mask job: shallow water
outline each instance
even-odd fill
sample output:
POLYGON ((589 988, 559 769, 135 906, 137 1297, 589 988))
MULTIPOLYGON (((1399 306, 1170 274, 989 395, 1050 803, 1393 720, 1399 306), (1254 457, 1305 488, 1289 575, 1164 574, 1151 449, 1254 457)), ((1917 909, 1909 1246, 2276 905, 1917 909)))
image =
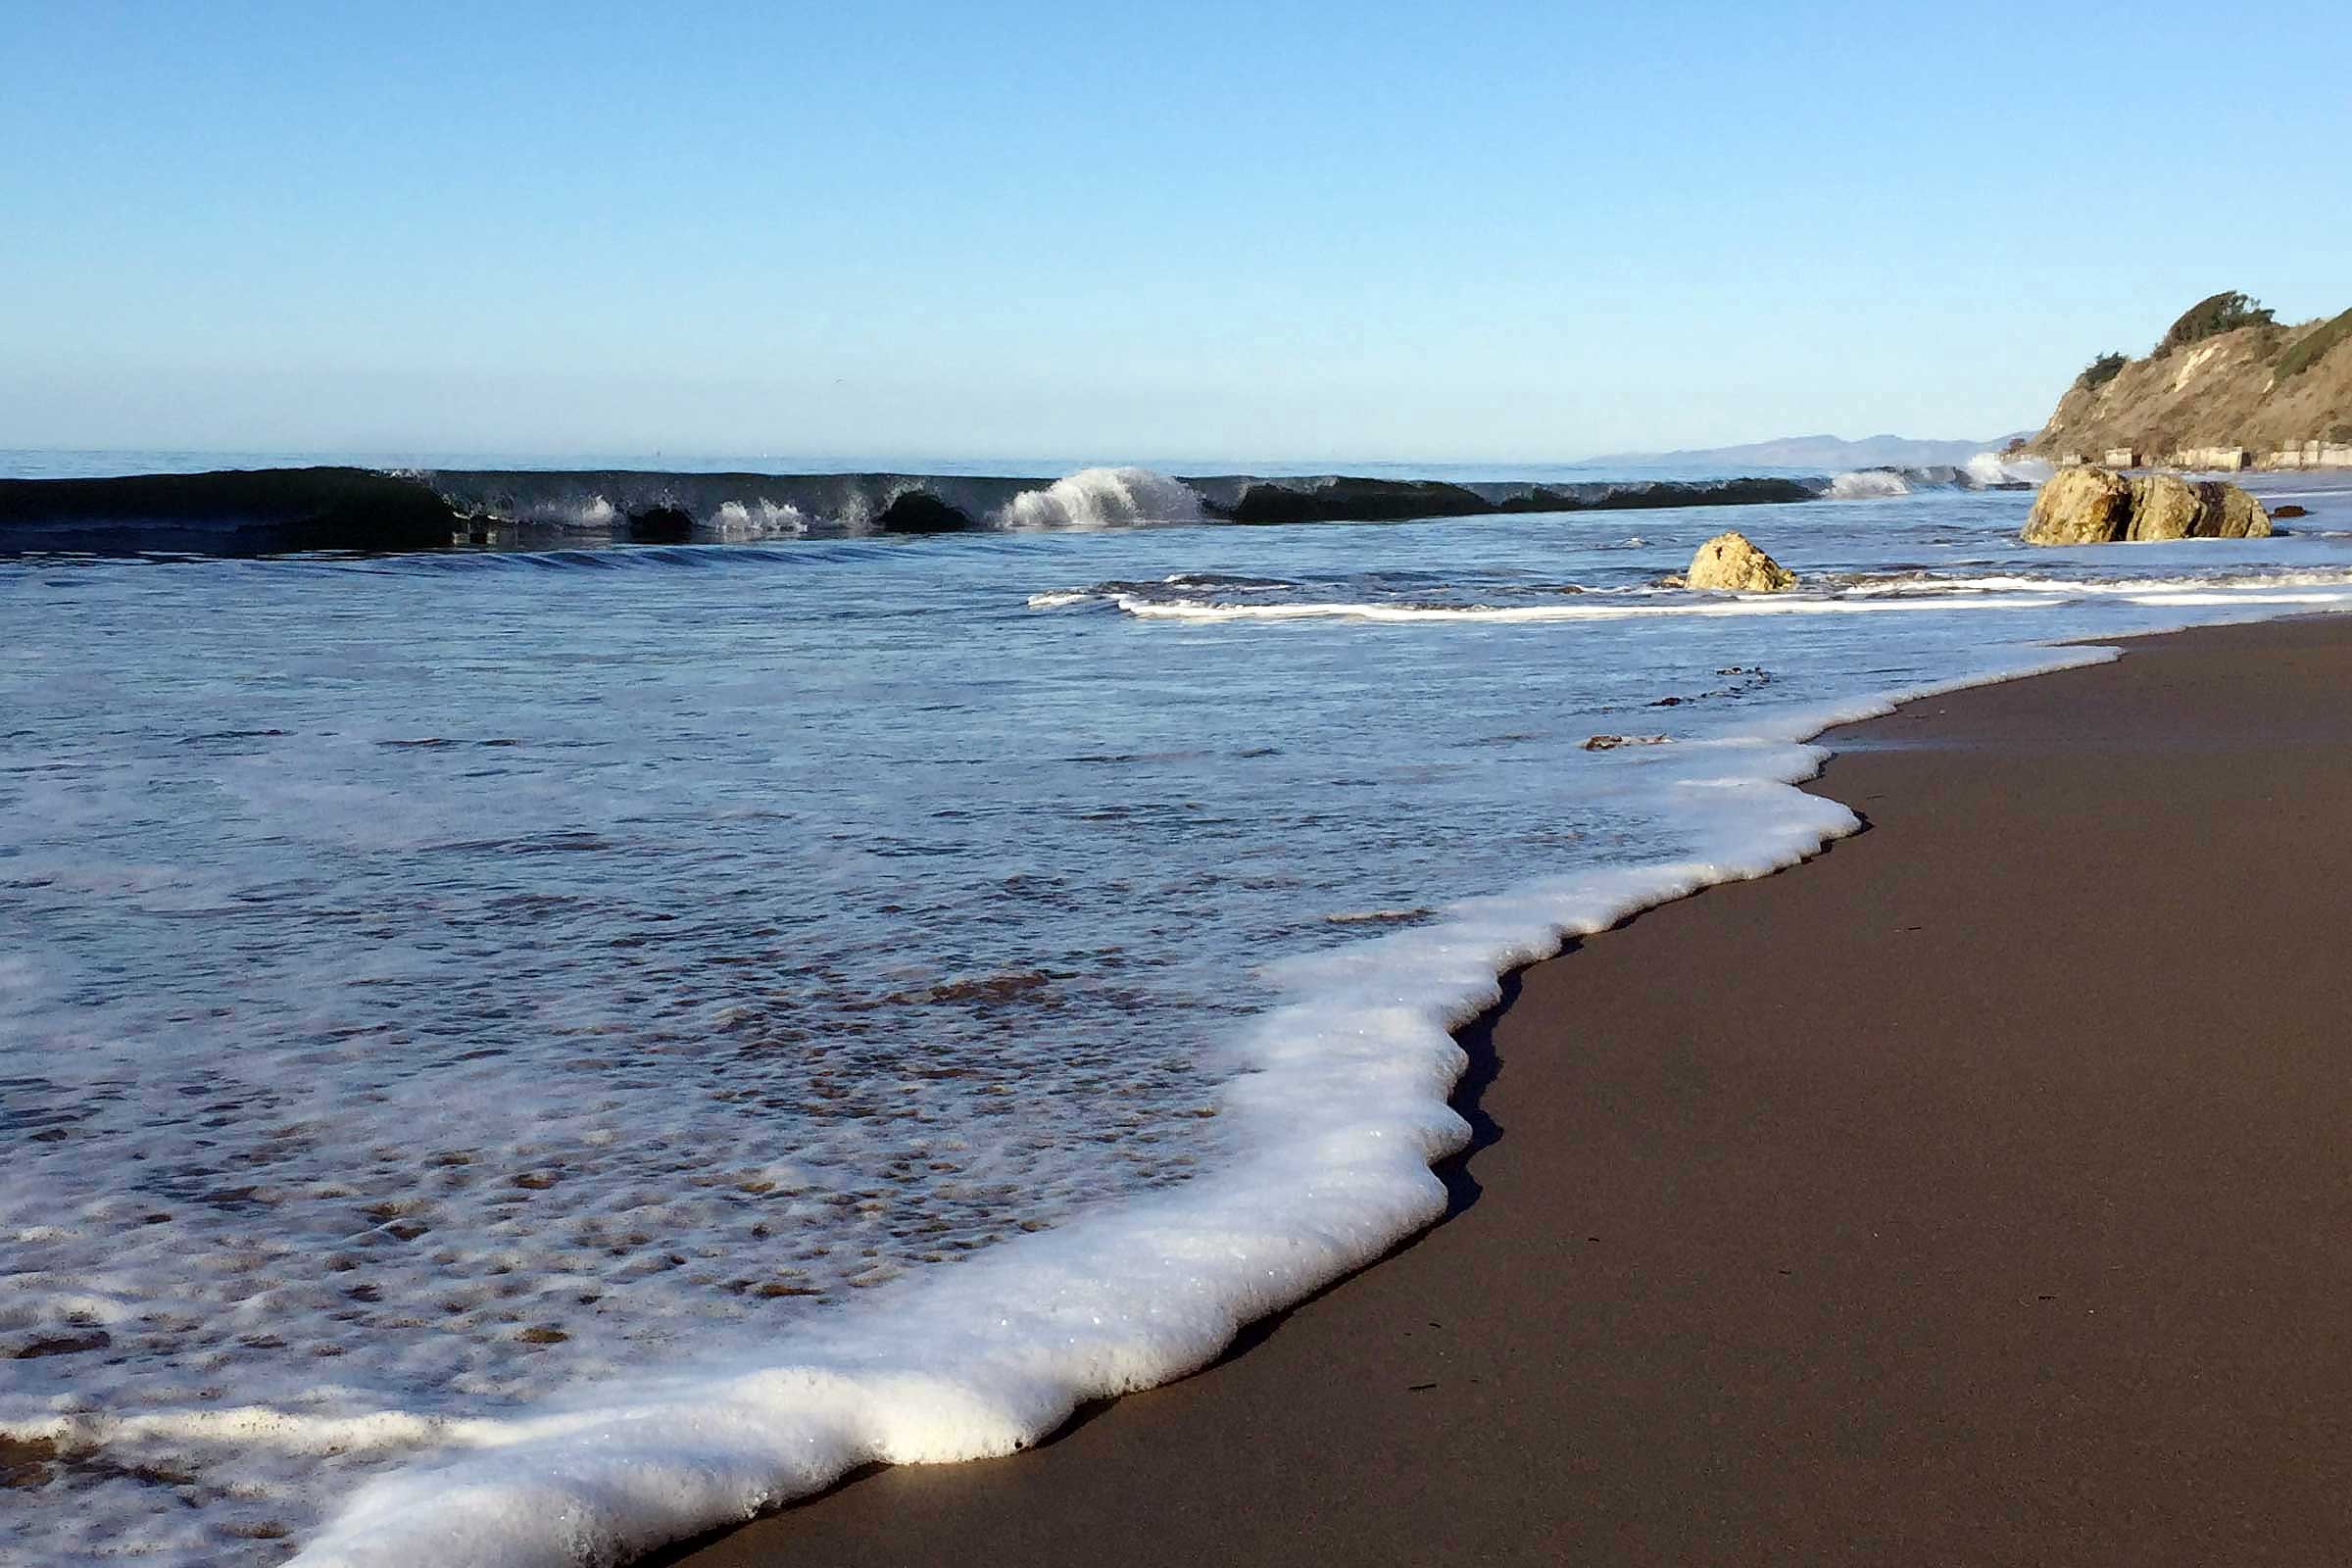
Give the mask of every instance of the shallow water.
MULTIPOLYGON (((2352 604, 2346 492, 2279 476, 2316 514, 2274 541, 2029 552, 2011 543, 2027 498, 1954 492, 1793 507, 1256 529, 1207 527, 517 555, 0 564, 12 659, 0 672, 0 1351, 42 1348, 0 1381, 0 1429, 82 1448, 0 1517, 0 1551, 48 1562, 135 1547, 164 1562, 277 1561, 373 1474, 666 1372, 791 1359, 805 1343, 889 1366, 913 1309, 976 1256, 1017 1283, 1032 1256, 1077 1283, 1114 1251, 1042 1243, 1168 1218, 1282 1137, 1265 1019, 1304 996, 1458 1010, 1349 956, 1456 949, 1478 962, 1543 936, 1462 937, 1462 900, 1629 865, 1735 864, 1725 833, 1825 832, 1772 781, 1809 765, 1788 742, 1885 694, 2046 661, 2019 645, 2352 604), (1751 602, 1654 587, 1723 526, 1758 537, 1807 580, 1801 595, 1751 602)), ((1038 1379, 1060 1377, 1051 1345, 1022 1343, 1038 1379)), ((1335 1185, 1335 1225, 1377 1233, 1335 1185)), ((1418 1078, 1396 1102, 1444 1114, 1418 1078)))

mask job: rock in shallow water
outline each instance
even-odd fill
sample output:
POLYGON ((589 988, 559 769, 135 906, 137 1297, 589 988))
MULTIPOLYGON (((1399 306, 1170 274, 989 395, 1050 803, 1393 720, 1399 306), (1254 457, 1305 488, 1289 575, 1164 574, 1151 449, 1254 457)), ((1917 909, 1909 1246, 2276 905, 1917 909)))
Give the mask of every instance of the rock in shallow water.
POLYGON ((2224 492, 2217 538, 2259 538, 2268 536, 2273 532, 2270 516, 2258 499, 2238 486, 2223 483, 2218 486, 2224 492))
POLYGON ((2157 542, 2193 537, 2199 533, 2198 523, 2211 503, 2200 491, 2218 486, 2197 486, 2170 474, 2151 474, 2130 480, 2129 523, 2124 538, 2132 541, 2157 542))
POLYGON ((1739 531, 1728 531, 1704 542, 1694 555, 1685 580, 1690 589, 1715 589, 1741 592, 1781 592, 1795 586, 1795 576, 1739 531))
POLYGON ((2036 498, 2022 536, 2030 544, 2064 545, 2112 542, 2123 538, 2130 522, 2132 495, 2131 484, 2116 473, 2096 466, 2063 469, 2046 481, 2036 498))
POLYGON ((2263 538, 2271 533, 2271 522, 2260 502, 2239 487, 2219 481, 2189 481, 2171 474, 2152 474, 2129 480, 2105 468, 2083 467, 2060 471, 2042 487, 2021 537, 2029 544, 2067 545, 2120 542, 2160 542, 2190 538, 2263 538))

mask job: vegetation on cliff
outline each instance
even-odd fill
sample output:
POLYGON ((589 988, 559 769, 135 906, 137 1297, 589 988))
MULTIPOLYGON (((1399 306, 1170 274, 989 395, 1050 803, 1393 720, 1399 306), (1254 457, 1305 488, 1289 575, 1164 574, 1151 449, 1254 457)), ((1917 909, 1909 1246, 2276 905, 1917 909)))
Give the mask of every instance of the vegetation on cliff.
POLYGON ((2113 351, 2095 358, 2078 377, 2078 385, 2094 389, 2114 379, 2130 363, 2129 357, 2120 351, 2113 351))
POLYGON ((2152 352, 2160 356, 2228 331, 2274 324, 2274 313, 2241 292, 2228 291, 2204 298, 2178 318, 2152 352))
POLYGON ((2117 447, 2161 457, 2188 448, 2243 447, 2258 455, 2306 441, 2352 442, 2352 312, 2292 326, 2278 324, 2272 312, 2241 292, 2224 292, 2200 301, 2177 319, 2146 358, 2132 360, 2117 352, 2097 358, 2080 373, 2028 450, 2050 459, 2076 452, 2094 459, 2117 447))
POLYGON ((2352 310, 2348 310, 2307 333, 2279 358, 2277 377, 2281 381, 2298 374, 2319 363, 2348 336, 2352 336, 2352 310))

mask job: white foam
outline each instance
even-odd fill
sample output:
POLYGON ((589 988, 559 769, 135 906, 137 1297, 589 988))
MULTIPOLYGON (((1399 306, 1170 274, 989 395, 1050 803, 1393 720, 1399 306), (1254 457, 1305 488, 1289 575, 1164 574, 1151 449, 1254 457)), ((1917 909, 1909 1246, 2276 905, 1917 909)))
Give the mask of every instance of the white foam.
POLYGON ((1831 499, 1846 500, 1896 497, 1911 494, 1910 486, 1900 473, 1881 468, 1838 473, 1832 479, 1828 494, 1831 499))
POLYGON ((606 497, 597 494, 584 501, 541 500, 519 509, 515 520, 519 522, 595 533, 610 532, 621 519, 619 510, 606 497))
POLYGON ((1643 619, 1647 618, 1836 615, 1919 611, 2047 609, 2063 601, 2049 597, 2019 598, 1854 599, 1782 595, 1661 598, 1642 604, 1591 604, 1487 607, 1421 606, 1380 602, 1231 605, 1185 601, 1152 601, 1128 595, 1113 596, 1118 609, 1138 617, 1207 621, 1354 619, 1372 621, 1476 621, 1508 624, 1643 619))
POLYGON ((1582 596, 1573 603, 1502 606, 1446 606, 1387 601, 1227 604, 1203 600, 1148 598, 1126 593, 1073 590, 1031 596, 1031 608, 1057 608, 1101 598, 1139 618, 1200 621, 1273 621, 1470 622, 1529 624, 1696 618, 1838 616, 1888 612, 2023 612, 2051 609, 2073 601, 2095 600, 2160 608, 2172 606, 2352 607, 2352 569, 2272 569, 2207 576, 2090 579, 2018 573, 1937 576, 1909 572, 1848 582, 1832 593, 1699 595, 1643 588, 1610 591, 1619 602, 1595 602, 1599 595, 1582 596))
POLYGON ((1165 475, 1138 467, 1091 467, 1063 477, 1043 490, 1021 492, 1002 510, 999 526, 1015 530, 1119 527, 1150 523, 1188 523, 1201 520, 1200 498, 1191 488, 1165 475))
POLYGON ((1965 470, 1977 484, 1988 488, 2009 484, 2039 484, 2046 481, 2055 471, 2054 466, 2042 459, 2026 457, 2007 458, 1986 451, 1972 457, 1965 466, 1965 470))
MULTIPOLYGON (((1759 876, 1794 863, 1859 824, 1844 807, 1794 788, 1828 755, 1789 732, 1886 712, 1892 696, 1783 713, 1766 732, 1628 758, 1695 828, 1694 853, 1672 860, 1583 869, 1450 906, 1436 922, 1268 966, 1281 1003, 1250 1022, 1239 1047, 1247 1068, 1218 1097, 1242 1154, 1219 1171, 996 1249, 956 1270, 924 1277, 860 1313, 826 1316, 762 1356, 576 1391, 557 1408, 449 1430, 452 1449, 421 1465, 368 1483, 296 1561, 324 1568, 403 1568, 419 1560, 490 1568, 612 1561, 814 1492, 860 1463, 946 1462, 1007 1453, 1045 1437, 1082 1401, 1150 1387, 1205 1365, 1241 1327, 1367 1263, 1444 1211, 1445 1189, 1429 1168, 1468 1137, 1447 1100, 1466 1059, 1449 1032, 1499 999, 1498 976, 1648 906, 1722 881, 1759 876)), ((1904 697, 2115 658, 2113 649, 2034 650, 1904 697)))
MULTIPOLYGON (((2192 591, 2220 591, 2231 595, 2308 589, 2352 589, 2352 569, 2258 569, 2239 572, 2190 576, 2074 578, 2016 572, 1929 576, 1912 572, 1855 582, 1840 589, 1845 596, 1862 597, 1991 594, 2056 594, 2069 598, 2117 599, 2137 603, 2155 603, 2151 596, 2192 591)), ((2176 541, 2189 549, 2228 548, 2230 541, 2176 541)))
POLYGON ((720 506, 712 520, 722 540, 729 542, 751 542, 769 539, 805 536, 809 530, 809 520, 797 507, 759 499, 749 507, 738 501, 727 501, 720 506))

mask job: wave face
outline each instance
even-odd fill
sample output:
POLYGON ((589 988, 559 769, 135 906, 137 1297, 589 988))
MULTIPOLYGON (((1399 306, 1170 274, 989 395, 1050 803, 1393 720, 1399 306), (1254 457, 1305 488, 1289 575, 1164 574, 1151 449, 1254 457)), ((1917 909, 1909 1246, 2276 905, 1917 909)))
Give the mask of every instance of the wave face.
POLYGON ((1346 476, 1177 478, 1139 467, 1091 467, 1057 478, 888 473, 774 474, 632 470, 271 469, 72 479, 0 479, 0 552, 175 553, 247 556, 336 550, 378 553, 449 548, 551 549, 619 544, 757 543, 812 537, 1071 530, 1165 525, 1375 521, 1569 512, 1788 504, 1837 492, 1824 481, 1779 477, 1578 482, 1478 481, 1346 476))
POLYGON ((1066 528, 905 540, 809 536, 782 549, 578 549, 268 560, 0 562, 13 657, 0 664, 0 1427, 35 1483, 0 1506, 0 1560, 79 1561, 113 1553, 176 1568, 317 1564, 604 1564, 814 1490, 859 1463, 997 1454, 1040 1439, 1079 1402, 1183 1373, 1216 1354, 1239 1325, 1379 1254, 1443 1201, 1427 1162, 1459 1144, 1450 1026, 1496 996, 1495 974, 1644 903, 1784 863, 1853 824, 1844 808, 1788 787, 1819 761, 1802 736, 1908 694, 2101 655, 2046 643, 2352 604, 2352 499, 2298 475, 2313 531, 2259 540, 2032 551, 2016 544, 2024 497, 1961 487, 1749 514, 1800 588, 1763 599, 1666 589, 1719 511, 1528 514, 1496 526, 1066 528))
POLYGON ((104 478, 0 479, 0 551, 164 552, 250 555, 334 549, 394 552, 447 547, 461 524, 448 503, 428 487, 407 477, 352 468, 296 468, 104 478))

